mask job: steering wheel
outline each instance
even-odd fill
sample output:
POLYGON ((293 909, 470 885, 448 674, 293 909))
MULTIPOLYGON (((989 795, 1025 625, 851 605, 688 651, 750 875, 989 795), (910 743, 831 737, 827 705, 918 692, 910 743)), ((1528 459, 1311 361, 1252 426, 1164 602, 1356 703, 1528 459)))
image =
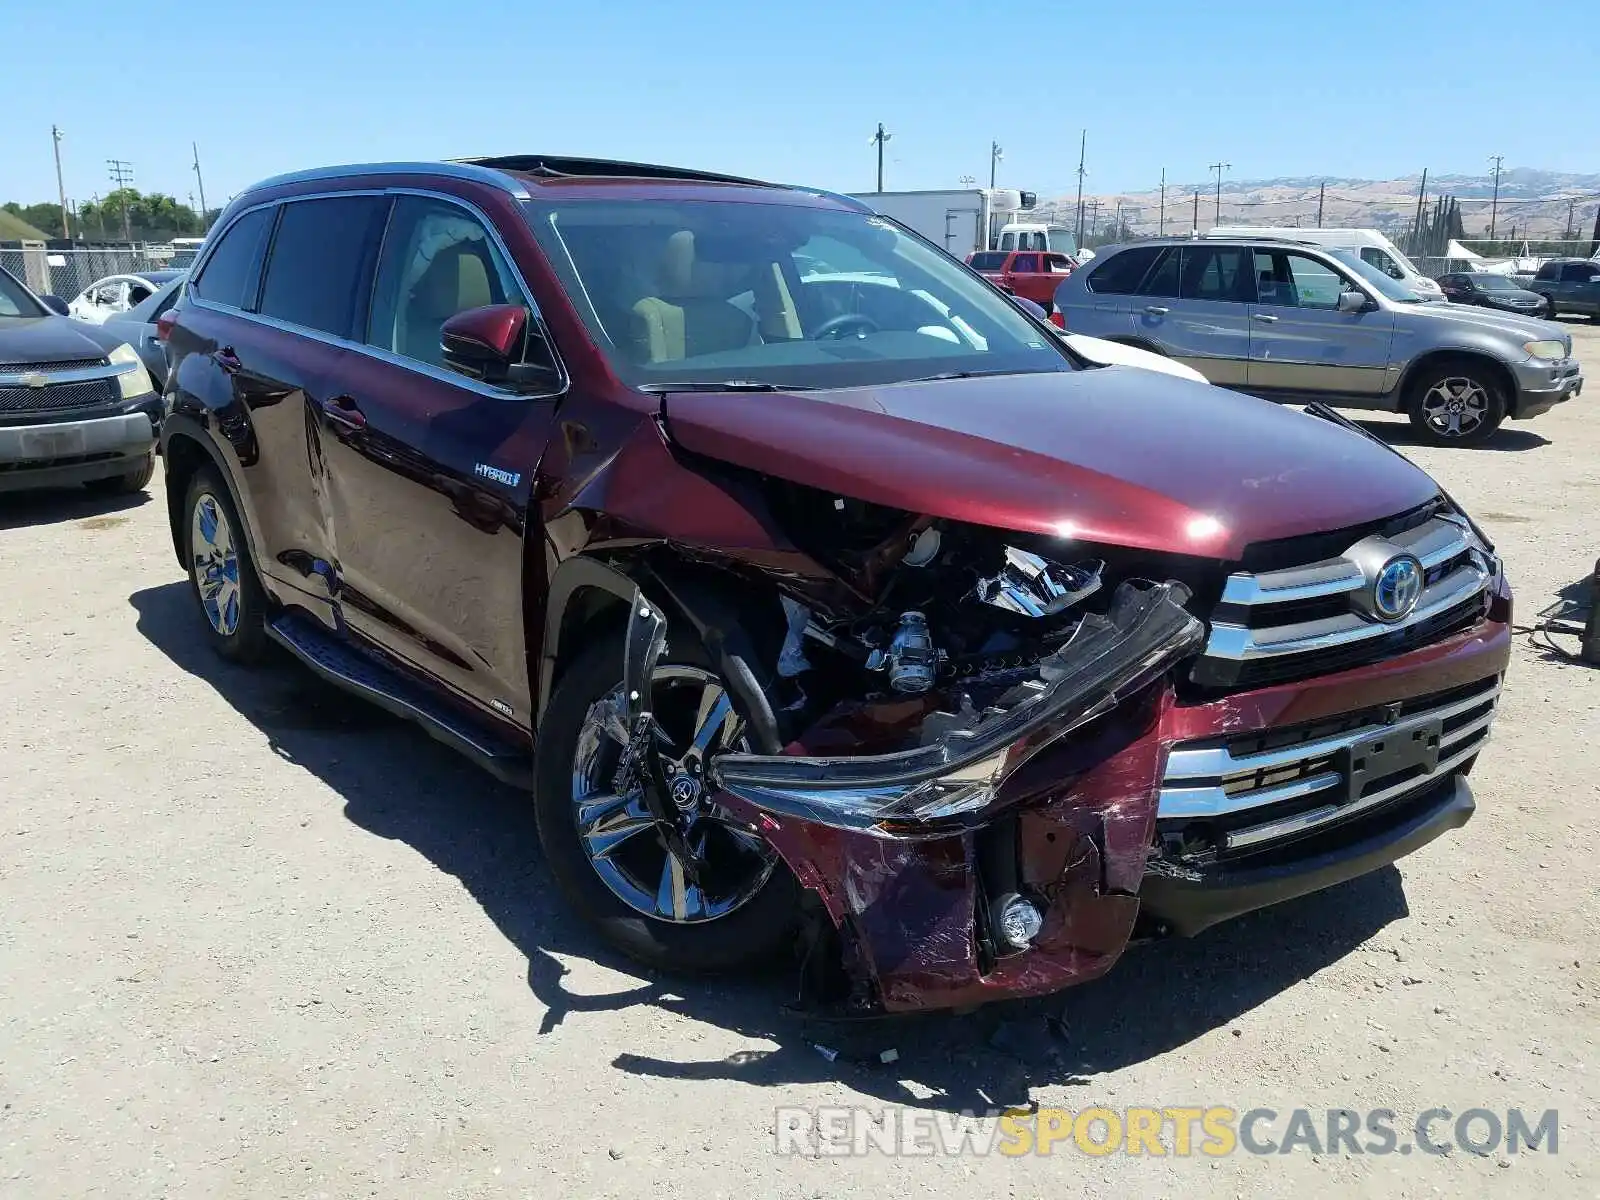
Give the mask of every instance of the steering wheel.
POLYGON ((838 341, 842 336, 842 331, 853 329, 857 330, 856 336, 860 337, 879 331, 881 327, 871 318, 859 313, 844 313, 829 319, 821 324, 812 334, 813 340, 833 339, 838 341))

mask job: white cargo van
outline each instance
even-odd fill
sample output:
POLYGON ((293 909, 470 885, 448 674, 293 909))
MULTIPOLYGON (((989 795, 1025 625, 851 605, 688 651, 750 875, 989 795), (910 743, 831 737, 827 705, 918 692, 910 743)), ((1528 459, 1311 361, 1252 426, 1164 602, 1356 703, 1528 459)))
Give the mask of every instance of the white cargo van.
POLYGON ((1073 231, 1062 225, 1039 222, 1011 222, 1002 227, 995 249, 1000 251, 1019 250, 1035 250, 1055 252, 1075 257, 1079 250, 1073 231))
POLYGON ((1423 300, 1444 302, 1444 294, 1437 283, 1423 275, 1389 238, 1375 229, 1269 227, 1219 227, 1208 230, 1206 236, 1233 239, 1255 237, 1289 238, 1329 248, 1345 249, 1359 254, 1364 261, 1400 282, 1423 300))

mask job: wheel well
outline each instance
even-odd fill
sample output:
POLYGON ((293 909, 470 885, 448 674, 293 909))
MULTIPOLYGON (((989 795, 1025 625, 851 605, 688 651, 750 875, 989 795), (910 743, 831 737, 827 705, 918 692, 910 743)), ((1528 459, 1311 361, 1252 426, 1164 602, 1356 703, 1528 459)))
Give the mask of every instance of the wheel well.
POLYGON ((573 593, 562 614, 555 657, 550 666, 550 678, 542 689, 546 697, 581 651, 599 637, 622 633, 627 621, 630 603, 614 592, 599 586, 585 586, 573 593))
POLYGON ((164 474, 169 525, 174 551, 180 565, 185 567, 182 525, 184 516, 183 506, 190 482, 197 471, 212 460, 200 443, 194 439, 182 434, 171 436, 163 452, 164 474))
POLYGON ((1420 383, 1433 370, 1443 368, 1450 364, 1464 364, 1487 374, 1500 391, 1507 415, 1511 415, 1516 399, 1515 381, 1508 367, 1493 357, 1484 354, 1454 350, 1431 352, 1422 356, 1408 369, 1401 386, 1402 411, 1410 412, 1417 402, 1420 383))
POLYGON ((1158 346, 1141 338, 1129 336, 1115 336, 1104 339, 1104 340, 1139 349, 1165 357, 1169 356, 1158 346))

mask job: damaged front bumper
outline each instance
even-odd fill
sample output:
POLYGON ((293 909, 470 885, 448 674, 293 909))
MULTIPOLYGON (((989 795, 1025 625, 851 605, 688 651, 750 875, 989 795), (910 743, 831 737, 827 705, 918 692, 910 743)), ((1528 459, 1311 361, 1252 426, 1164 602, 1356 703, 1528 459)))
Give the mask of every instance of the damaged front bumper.
POLYGON ((817 756, 802 740, 781 756, 727 755, 714 764, 720 802, 768 840, 826 912, 844 969, 845 990, 806 998, 851 1012, 962 1009, 1001 999, 1046 994, 1093 979, 1112 967, 1136 931, 1189 933, 1219 919, 1336 883, 1393 861, 1466 821, 1473 807, 1462 764, 1358 823, 1347 823, 1314 844, 1217 871, 1162 870, 1154 846, 1172 744, 1259 731, 1448 694, 1500 677, 1509 658, 1508 600, 1475 629, 1380 664, 1195 705, 1179 704, 1171 687, 1153 686, 1174 661, 1193 651, 1196 632, 1180 605, 1181 590, 1156 589, 1120 599, 1106 618, 1064 649, 1061 673, 1022 702, 953 728, 930 746, 894 754, 845 758, 817 756), (1008 949, 995 920, 995 904, 1017 893, 1035 902, 1041 923, 1025 950, 1008 949), (956 802, 980 782, 989 796, 980 807, 956 802))

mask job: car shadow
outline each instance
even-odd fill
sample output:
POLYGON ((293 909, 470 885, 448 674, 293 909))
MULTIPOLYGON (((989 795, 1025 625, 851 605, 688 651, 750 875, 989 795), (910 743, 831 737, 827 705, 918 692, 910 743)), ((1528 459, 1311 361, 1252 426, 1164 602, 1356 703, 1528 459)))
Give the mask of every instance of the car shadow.
POLYGON ((117 513, 142 506, 152 499, 147 491, 125 494, 101 495, 80 487, 61 489, 0 493, 0 530, 62 523, 117 513))
MULTIPOLYGON (((1485 441, 1469 448, 1474 451, 1524 452, 1552 444, 1549 438, 1527 429, 1507 427, 1503 425, 1485 441)), ((1445 448, 1421 435, 1408 422, 1357 419, 1356 423, 1368 432, 1390 444, 1399 447, 1445 448)))
POLYGON ((757 1086, 844 1083, 883 1102, 961 1111, 982 1111, 1026 1103, 1032 1086, 1075 1082, 1148 1060, 1219 1028, 1351 952, 1406 910, 1399 874, 1391 867, 1331 890, 1233 921, 1195 938, 1136 947, 1104 979, 1053 997, 988 1006, 972 1014, 839 1022, 799 1016, 787 1009, 798 972, 791 966, 763 977, 710 981, 655 975, 613 953, 566 908, 545 865, 526 794, 496 782, 407 724, 322 682, 285 656, 261 668, 243 668, 219 660, 201 640, 187 583, 175 582, 131 595, 139 632, 179 668, 197 677, 264 734, 273 753, 313 774, 341 799, 347 819, 377 836, 403 841, 466 888, 497 928, 526 958, 528 988, 543 1007, 538 1032, 592 1037, 584 1017, 648 1004, 770 1045, 701 1061, 661 1058, 648 1043, 604 1051, 614 1069, 639 1076, 681 1080, 736 1080, 757 1086), (565 959, 582 959, 614 969, 639 982, 605 994, 571 990, 565 959), (879 1056, 892 1047, 899 1058, 885 1065, 879 1056))

